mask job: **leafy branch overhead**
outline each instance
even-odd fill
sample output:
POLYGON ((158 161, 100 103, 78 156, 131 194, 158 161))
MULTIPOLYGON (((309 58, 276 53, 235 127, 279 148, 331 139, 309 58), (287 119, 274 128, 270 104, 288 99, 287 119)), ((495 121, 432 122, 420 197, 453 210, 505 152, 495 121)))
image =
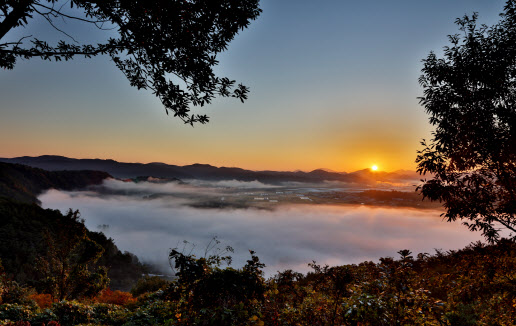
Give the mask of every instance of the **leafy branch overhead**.
POLYGON ((99 55, 109 55, 118 68, 125 74, 131 85, 141 89, 149 89, 161 100, 167 112, 189 124, 208 122, 208 116, 190 113, 191 106, 203 106, 210 103, 217 96, 238 98, 243 102, 247 97, 249 89, 245 86, 227 78, 216 76, 213 69, 218 63, 216 55, 227 49, 228 44, 239 31, 249 26, 250 22, 258 17, 261 12, 258 0, 167 0, 145 1, 111 0, 98 1, 72 0, 68 1, 50 0, 0 0, 0 68, 13 69, 18 58, 29 59, 37 57, 46 60, 70 60, 77 56, 88 58, 99 55), (64 35, 70 42, 62 40, 52 46, 46 41, 28 35, 14 41, 6 41, 11 30, 25 26, 37 17, 45 19, 52 27, 64 35), (95 44, 81 44, 57 23, 65 21, 77 21, 105 31, 109 37, 103 42, 95 44))
POLYGON ((425 91, 420 101, 430 116, 430 123, 435 126, 432 141, 422 141, 423 148, 417 157, 418 171, 422 174, 429 173, 433 175, 432 180, 423 180, 421 191, 425 198, 442 201, 446 209, 444 216, 448 221, 461 220, 470 230, 479 231, 492 243, 501 237, 500 230, 507 230, 516 235, 516 46, 516 1, 508 0, 499 22, 493 26, 477 25, 477 14, 456 20, 460 33, 449 37, 450 45, 444 48, 444 55, 441 59, 433 52, 423 61, 424 65, 419 82, 425 91))

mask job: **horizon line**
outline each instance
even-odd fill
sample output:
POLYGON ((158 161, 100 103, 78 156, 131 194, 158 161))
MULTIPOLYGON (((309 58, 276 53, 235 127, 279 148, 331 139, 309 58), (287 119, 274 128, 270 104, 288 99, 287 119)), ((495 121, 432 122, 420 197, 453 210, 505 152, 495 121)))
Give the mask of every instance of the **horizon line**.
POLYGON ((145 162, 132 162, 118 161, 114 159, 110 158, 82 158, 70 157, 62 155, 48 154, 44 154, 42 155, 32 156, 28 155, 9 157, 0 157, 6 159, 28 158, 51 157, 58 157, 77 160, 91 160, 114 161, 114 162, 128 164, 126 163, 141 164, 164 164, 164 165, 184 167, 196 165, 206 165, 211 166, 217 168, 234 168, 252 171, 255 172, 265 172, 269 171, 276 172, 299 172, 308 173, 320 170, 330 173, 344 174, 348 174, 366 170, 370 170, 374 173, 379 173, 412 172, 416 173, 418 171, 413 170, 403 169, 399 169, 392 171, 388 171, 382 170, 372 171, 371 167, 367 167, 350 172, 344 171, 334 171, 333 169, 323 168, 325 167, 308 170, 297 169, 291 170, 282 170, 262 169, 260 170, 244 168, 236 166, 218 166, 208 163, 201 163, 197 162, 189 164, 183 165, 177 165, 179 164, 160 162, 156 161, 144 163, 145 162))

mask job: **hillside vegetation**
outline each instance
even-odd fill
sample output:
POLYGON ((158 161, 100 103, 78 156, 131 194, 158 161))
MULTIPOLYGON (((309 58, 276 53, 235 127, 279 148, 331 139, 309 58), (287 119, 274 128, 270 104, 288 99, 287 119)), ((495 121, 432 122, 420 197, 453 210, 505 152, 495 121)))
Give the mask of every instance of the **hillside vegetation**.
POLYGON ((39 203, 37 196, 45 190, 52 188, 64 190, 70 190, 84 188, 90 185, 100 184, 105 179, 112 176, 105 172, 84 170, 82 171, 48 171, 19 164, 4 163, 0 162, 0 197, 5 197, 22 202, 29 203, 39 203))
MULTIPOLYGON (((88 273, 101 267, 106 269, 110 287, 114 289, 130 289, 141 276, 145 269, 135 256, 127 252, 123 253, 117 248, 112 239, 106 237, 103 233, 90 231, 84 225, 78 212, 69 211, 65 216, 57 210, 44 209, 34 204, 28 204, 16 202, 6 199, 0 199, 0 256, 6 278, 34 288, 39 291, 48 292, 56 283, 51 273, 65 273, 55 268, 68 268, 67 273, 82 273, 78 279, 69 278, 69 282, 77 282, 88 273), (73 265, 78 265, 85 270, 73 270, 73 265)), ((81 296, 73 294, 74 299, 81 296)))
MULTIPOLYGON (((312 264, 313 272, 303 275, 290 270, 284 271, 267 280, 263 278, 261 262, 253 252, 247 264, 242 269, 220 268, 226 257, 214 256, 198 258, 172 250, 171 257, 178 278, 170 284, 164 283, 161 290, 140 295, 136 300, 129 294, 108 292, 107 294, 80 301, 46 302, 50 309, 43 309, 30 300, 31 296, 27 295, 16 303, 4 302, 0 307, 0 324, 7 325, 76 325, 80 324, 101 325, 343 325, 514 325, 516 321, 516 244, 504 240, 495 245, 473 244, 462 250, 412 256, 409 250, 400 250, 398 259, 382 258, 378 263, 364 262, 360 264, 330 267, 312 264), (29 322, 25 324, 14 324, 18 321, 29 322)), ((4 278, 4 298, 10 295, 4 278)))

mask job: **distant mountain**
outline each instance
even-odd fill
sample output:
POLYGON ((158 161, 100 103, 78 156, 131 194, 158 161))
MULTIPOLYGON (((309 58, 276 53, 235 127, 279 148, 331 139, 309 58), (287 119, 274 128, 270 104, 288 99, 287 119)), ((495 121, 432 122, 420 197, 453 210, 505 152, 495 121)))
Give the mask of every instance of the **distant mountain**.
POLYGON ((90 185, 100 184, 105 179, 111 177, 108 173, 96 171, 46 171, 42 169, 19 164, 4 163, 0 162, 0 196, 9 198, 20 202, 31 203, 39 203, 37 196, 45 190, 52 188, 66 190, 70 190, 84 188, 90 185))
POLYGON ((396 173, 401 179, 405 179, 409 180, 416 179, 418 180, 422 178, 422 177, 419 173, 415 171, 405 170, 398 170, 393 172, 394 173, 396 173))
POLYGON ((292 172, 268 171, 255 171, 234 167, 217 167, 207 164, 195 164, 183 166, 171 165, 163 163, 123 163, 112 160, 94 159, 76 159, 59 156, 46 155, 37 157, 0 158, 0 162, 17 163, 52 171, 61 170, 91 170, 104 171, 117 178, 133 178, 139 176, 149 176, 161 178, 193 179, 208 180, 221 180, 258 181, 270 184, 278 184, 282 182, 310 182, 317 183, 325 181, 337 181, 350 183, 373 184, 377 182, 404 182, 417 179, 405 171, 401 172, 374 172, 369 169, 362 170, 350 173, 335 172, 327 169, 318 169, 310 172, 296 171, 292 172))
POLYGON ((9 159, 4 159, 0 158, 0 162, 17 163, 39 168, 50 171, 71 170, 85 170, 104 171, 117 178, 129 178, 144 175, 150 175, 164 177, 187 178, 193 177, 181 171, 178 166, 163 164, 165 163, 151 163, 147 164, 135 163, 121 163, 113 160, 91 159, 74 159, 61 156, 45 155, 37 157, 30 157, 26 156, 9 159), (155 173, 147 173, 152 170, 155 173))
POLYGON ((322 171, 334 173, 345 174, 347 174, 347 172, 340 172, 325 168, 320 168, 313 171, 315 171, 321 170, 322 171))

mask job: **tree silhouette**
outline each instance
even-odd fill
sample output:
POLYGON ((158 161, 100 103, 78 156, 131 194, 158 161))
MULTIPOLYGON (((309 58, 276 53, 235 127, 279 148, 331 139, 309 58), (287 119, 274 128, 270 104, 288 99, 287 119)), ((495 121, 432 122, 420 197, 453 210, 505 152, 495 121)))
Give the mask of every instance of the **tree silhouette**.
POLYGON ((441 59, 433 52, 425 59, 419 83, 424 88, 424 96, 419 99, 430 116, 430 123, 436 127, 431 141, 422 141, 423 148, 417 155, 418 170, 421 174, 432 173, 433 179, 423 181, 419 189, 425 198, 442 201, 446 210, 444 217, 449 221, 461 220, 471 230, 479 230, 488 241, 493 242, 500 238, 500 231, 504 229, 516 232, 516 31, 516 1, 508 0, 499 22, 492 26, 477 25, 477 13, 455 20, 461 33, 449 36, 450 45, 444 48, 444 55, 441 59))
POLYGON ((103 267, 95 267, 95 262, 102 256, 104 249, 87 236, 87 230, 80 218, 79 210, 74 211, 70 209, 57 230, 52 235, 48 230, 45 234, 46 254, 39 257, 36 264, 38 272, 42 276, 37 287, 45 293, 51 294, 53 298, 59 301, 65 299, 69 300, 84 297, 93 297, 106 287, 109 281, 107 277, 107 270, 103 267))
POLYGON ((248 88, 241 84, 235 87, 235 81, 215 75, 212 68, 218 64, 216 55, 226 49, 229 42, 253 20, 257 18, 261 11, 258 6, 259 0, 165 0, 143 1, 121 0, 0 0, 0 67, 12 70, 18 58, 30 59, 37 57, 47 60, 68 60, 78 56, 90 57, 98 55, 109 55, 118 68, 126 75, 131 85, 141 89, 149 89, 160 99, 168 115, 170 110, 175 116, 190 124, 209 122, 206 115, 190 114, 190 107, 208 105, 215 96, 239 98, 242 102, 247 98, 248 88), (61 41, 53 46, 44 41, 28 35, 16 40, 8 40, 8 31, 28 25, 30 20, 38 16, 44 19, 71 42, 61 41), (111 35, 116 31, 116 36, 97 44, 80 44, 65 29, 67 21, 78 21, 106 31, 106 35, 111 35))

